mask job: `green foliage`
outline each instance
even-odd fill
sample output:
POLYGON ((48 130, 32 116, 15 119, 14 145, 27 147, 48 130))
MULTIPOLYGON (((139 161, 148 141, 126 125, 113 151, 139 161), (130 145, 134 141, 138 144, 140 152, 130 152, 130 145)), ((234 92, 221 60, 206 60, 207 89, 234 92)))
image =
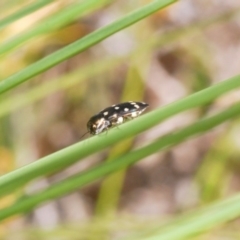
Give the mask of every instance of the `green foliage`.
MULTIPOLYGON (((0 220, 19 214, 23 214, 50 200, 60 197, 77 190, 110 174, 106 180, 100 195, 98 209, 99 217, 107 213, 108 207, 116 208, 124 177, 124 170, 133 164, 153 154, 171 147, 199 134, 209 131, 213 128, 239 115, 240 109, 240 104, 238 103, 212 116, 203 118, 188 126, 161 137, 156 134, 155 140, 147 145, 136 150, 129 151, 133 137, 159 124, 163 121, 185 111, 199 107, 203 107, 225 94, 240 87, 240 76, 236 76, 222 82, 199 91, 163 107, 154 110, 140 117, 121 126, 121 131, 116 128, 111 130, 107 133, 94 136, 42 158, 35 162, 13 171, 0 177, 0 197, 14 193, 32 181, 68 167, 86 157, 101 151, 117 143, 108 158, 112 161, 106 161, 96 166, 58 182, 43 190, 37 191, 30 196, 19 197, 15 202, 0 210, 0 220), (106 199, 106 193, 114 188, 111 199, 106 199)), ((129 26, 147 17, 174 2, 176 0, 162 0, 152 2, 126 15, 112 23, 95 31, 65 47, 15 73, 0 82, 0 94, 5 92, 49 69, 54 66, 91 47, 103 40, 129 26)), ((181 216, 155 228, 147 225, 147 231, 140 231, 140 234, 132 234, 129 239, 177 239, 187 239, 212 229, 222 224, 239 217, 239 194, 233 197, 181 216)), ((94 72, 91 66, 74 71, 62 78, 28 90, 24 98, 17 96, 12 99, 3 99, 0 111, 0 116, 6 115, 13 109, 33 102, 60 89, 66 89, 84 80, 114 66, 120 59, 97 62, 94 72)), ((4 54, 34 37, 53 31, 73 21, 94 11, 111 1, 93 1, 78 2, 50 17, 35 27, 0 46, 0 53, 4 54)), ((137 100, 142 98, 144 86, 142 85, 141 66, 138 66, 138 71, 130 71, 122 100, 129 100, 129 89, 133 89, 133 94, 137 100), (138 79, 138 85, 130 79, 138 79)), ((22 17, 45 6, 50 1, 39 1, 24 8, 0 21, 0 28, 4 28, 9 24, 22 17)), ((212 190, 216 191, 218 182, 216 178, 205 178, 205 169, 210 167, 205 163, 200 171, 198 176, 205 190, 207 190, 206 201, 212 200, 212 190), (213 189, 206 179, 212 181, 213 189)), ((227 158, 223 153, 224 163, 215 168, 216 176, 221 177, 227 158)), ((165 38, 161 44, 168 42, 165 38)))
POLYGON ((13 22, 35 11, 40 9, 42 7, 54 1, 52 0, 38 0, 40 1, 36 1, 31 4, 30 4, 24 8, 0 20, 0 29, 2 29, 13 22))
MULTIPOLYGON (((64 26, 76 19, 90 13, 108 2, 105 0, 90 0, 83 2, 81 1, 71 5, 71 6, 59 12, 45 20, 41 22, 36 26, 35 26, 31 29, 17 36, 12 39, 8 40, 0 46, 0 55, 1 55, 8 52, 19 45, 29 40, 34 37, 48 33, 52 33, 51 32, 56 30, 63 26, 64 26)), ((39 8, 43 4, 41 1, 41 5, 34 6, 35 8, 39 8)), ((4 23, 7 21, 3 21, 4 23)))
MULTIPOLYGON (((13 205, 0 211, 0 219, 3 219, 12 215, 27 211, 28 211, 39 204, 48 200, 59 197, 71 191, 76 190, 110 173, 123 169, 148 156, 158 151, 174 145, 179 143, 191 137, 204 132, 214 127, 235 116, 239 115, 240 108, 240 104, 236 104, 230 108, 212 117, 207 118, 199 121, 181 130, 176 132, 165 136, 158 139, 154 142, 138 150, 133 151, 125 154, 112 160, 85 172, 78 174, 50 187, 42 192, 30 197, 25 197, 17 202, 13 205)), ((230 209, 231 214, 233 209, 230 209)))
POLYGON ((134 136, 158 124, 164 120, 183 111, 185 111, 206 104, 225 93, 240 86, 240 76, 235 77, 188 96, 178 101, 144 115, 133 121, 128 122, 121 127, 121 132, 116 129, 112 129, 106 136, 104 133, 97 135, 66 148, 43 158, 33 163, 0 177, 0 186, 1 190, 0 195, 3 195, 15 189, 40 176, 48 174, 66 167, 74 163, 79 160, 97 152, 120 141, 134 136))
POLYGON ((36 62, 17 73, 0 82, 0 93, 5 92, 14 87, 26 81, 40 73, 69 58, 81 52, 94 45, 115 33, 139 21, 144 18, 176 1, 174 0, 163 0, 161 1, 155 1, 141 8, 136 10, 120 19, 86 36, 62 49, 36 62))

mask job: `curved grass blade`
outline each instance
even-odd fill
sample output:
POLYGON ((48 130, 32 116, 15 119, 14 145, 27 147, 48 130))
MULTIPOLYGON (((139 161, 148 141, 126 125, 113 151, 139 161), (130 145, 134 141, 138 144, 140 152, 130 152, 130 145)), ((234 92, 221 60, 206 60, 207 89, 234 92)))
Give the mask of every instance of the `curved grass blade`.
POLYGON ((24 82, 32 77, 73 56, 81 52, 117 32, 135 23, 157 11, 176 1, 177 0, 163 0, 159 1, 155 1, 126 15, 120 19, 90 34, 75 42, 52 54, 40 60, 25 68, 19 72, 11 76, 0 82, 0 93, 5 92, 14 87, 24 82))
MULTIPOLYGON (((124 169, 138 161, 146 157, 159 151, 180 143, 185 140, 196 135, 204 132, 209 130, 218 125, 240 114, 240 103, 238 103, 224 111, 214 116, 203 119, 195 123, 180 130, 175 133, 169 134, 160 138, 154 142, 140 149, 131 152, 117 158, 112 161, 104 163, 91 169, 81 173, 73 176, 67 179, 48 188, 42 192, 36 194, 30 197, 23 198, 11 206, 4 209, 0 210, 0 221, 10 216, 18 214, 32 209, 38 205, 44 202, 61 196, 78 189, 106 175, 119 170, 124 169)), ((240 215, 240 208, 239 213, 240 215)))
MULTIPOLYGON (((108 216, 106 215, 112 216, 117 208, 123 185, 125 177, 125 172, 123 169, 122 171, 116 172, 110 175, 103 180, 99 191, 96 205, 95 210, 96 216, 108 216)), ((125 102, 130 100, 139 101, 143 99, 145 87, 144 82, 137 66, 138 65, 131 64, 135 67, 130 68, 128 72, 127 76, 125 80, 123 91, 120 102, 125 102)), ((133 144, 134 138, 130 138, 120 142, 112 147, 109 153, 108 159, 106 159, 106 162, 111 161, 115 158, 125 153, 130 151, 131 147, 133 144)))
POLYGON ((30 4, 22 9, 8 16, 3 19, 0 20, 0 30, 2 29, 13 22, 29 14, 34 12, 34 11, 38 10, 46 5, 54 1, 52 0, 38 0, 40 1, 36 1, 31 4, 30 4))
POLYGON ((63 26, 64 26, 75 20, 81 16, 83 16, 100 7, 105 4, 111 0, 89 0, 85 1, 81 1, 73 4, 52 16, 40 22, 40 23, 29 30, 22 33, 4 42, 0 45, 0 55, 1 55, 9 51, 23 43, 28 40, 43 34, 45 34, 56 30, 63 26))
POLYGON ((90 77, 96 76, 117 66, 121 61, 120 57, 119 59, 107 59, 100 61, 102 62, 97 61, 92 63, 85 66, 80 69, 76 69, 73 71, 55 79, 50 79, 49 81, 45 82, 39 86, 39 85, 30 89, 26 92, 13 96, 8 97, 1 102, 0 114, 0 118, 8 114, 12 111, 44 98, 45 97, 55 92, 67 89, 84 81, 90 77))
POLYGON ((120 141, 136 135, 158 124, 162 121, 181 112, 206 104, 215 99, 223 94, 240 86, 240 76, 237 76, 230 79, 205 89, 156 110, 146 114, 132 121, 127 122, 121 126, 121 131, 115 128, 109 131, 107 135, 95 136, 47 156, 35 162, 0 177, 0 196, 2 196, 25 184, 31 180, 43 175, 48 174, 66 167, 85 157, 97 152, 120 141))
POLYGON ((109 60, 108 58, 100 63, 91 63, 91 71, 87 74, 88 70, 87 69, 89 66, 77 70, 57 79, 50 79, 46 82, 42 83, 41 86, 37 86, 32 88, 25 93, 20 94, 15 96, 11 96, 8 100, 7 98, 2 99, 0 111, 0 118, 8 114, 12 111, 34 102, 47 96, 57 91, 66 89, 72 86, 77 84, 85 78, 84 76, 91 76, 96 75, 99 69, 99 74, 118 65, 121 62, 133 57, 137 54, 137 59, 141 55, 154 49, 154 48, 163 46, 170 43, 178 41, 182 37, 191 36, 198 31, 203 30, 208 27, 219 22, 235 16, 239 11, 239 9, 233 9, 235 10, 221 15, 216 18, 206 19, 198 23, 196 28, 196 23, 186 27, 171 31, 163 35, 157 37, 153 37, 150 42, 141 44, 128 56, 109 60), (64 80, 68 77, 68 81, 64 80), (78 76, 78 79, 75 77, 78 76), (56 84, 55 80, 57 80, 56 84))
POLYGON ((151 233, 149 230, 148 234, 142 232, 139 236, 132 236, 128 238, 124 238, 121 240, 160 240, 180 240, 193 239, 193 237, 216 227, 222 224, 226 223, 239 217, 240 213, 240 194, 238 194, 225 200, 219 201, 210 205, 183 215, 163 226, 158 229, 151 229, 151 233))

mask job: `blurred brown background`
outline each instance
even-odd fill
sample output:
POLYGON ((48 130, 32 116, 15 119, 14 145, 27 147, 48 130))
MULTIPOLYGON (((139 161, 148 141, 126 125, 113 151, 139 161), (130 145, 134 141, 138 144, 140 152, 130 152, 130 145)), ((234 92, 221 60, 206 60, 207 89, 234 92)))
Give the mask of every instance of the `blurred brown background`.
MULTIPOLYGON (((2 99, 10 99, 6 106, 12 110, 9 114, 0 113, 0 173, 3 174, 77 142, 86 131, 86 123, 90 117, 106 107, 120 102, 126 80, 130 73, 132 87, 137 78, 144 82, 144 101, 150 104, 149 111, 167 104, 208 86, 239 74, 240 58, 240 1, 236 0, 225 1, 221 0, 182 0, 177 3, 112 36, 87 50, 56 66, 14 90, 3 95, 2 99)), ((130 219, 154 219, 176 214, 236 192, 240 190, 239 139, 239 121, 235 120, 199 137, 187 141, 171 149, 154 155, 136 164, 129 169, 125 180, 118 211, 119 216, 131 216, 130 219)), ((55 32, 32 40, 24 44, 1 60, 1 79, 7 76, 95 30, 117 19, 149 1, 122 1, 118 0, 108 4, 103 8, 82 18, 55 32)), ((85 223, 93 216, 99 190, 100 182, 98 182, 38 208, 26 216, 9 221, 1 228, 6 232, 6 226, 12 231, 22 230, 25 226, 43 229, 53 229, 61 224, 72 223, 85 223)), ((139 147, 154 139, 156 134, 163 134, 178 129, 196 120, 200 117, 213 113, 227 107, 240 98, 238 90, 203 108, 183 113, 140 135, 136 139, 133 147, 139 147)), ((27 193, 50 186, 54 182, 90 167, 106 159, 108 150, 90 157, 65 170, 28 185, 25 190, 27 193)), ((56 9, 69 5, 68 0, 48 5, 43 9, 11 25, 0 36, 3 40, 20 32, 30 24, 49 14, 56 9)))

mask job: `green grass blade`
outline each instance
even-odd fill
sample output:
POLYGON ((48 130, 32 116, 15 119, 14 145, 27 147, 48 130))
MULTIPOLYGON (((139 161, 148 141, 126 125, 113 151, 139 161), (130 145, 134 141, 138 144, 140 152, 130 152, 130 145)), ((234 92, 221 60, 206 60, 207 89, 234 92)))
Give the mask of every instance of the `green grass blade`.
POLYGON ((183 111, 208 103, 223 94, 240 86, 240 76, 237 76, 230 79, 193 94, 161 108, 144 115, 132 121, 127 122, 121 126, 121 131, 115 128, 109 131, 107 135, 103 134, 99 136, 95 136, 47 156, 31 164, 11 172, 0 177, 0 196, 4 195, 23 185, 31 180, 43 175, 59 170, 70 165, 83 158, 99 151, 120 141, 136 135, 158 124, 164 120, 183 111))
MULTIPOLYGON (((125 172, 123 169, 122 171, 116 172, 110 175, 103 180, 101 184, 101 187, 98 194, 98 198, 95 209, 95 216, 112 216, 117 208, 123 185, 125 177, 125 172)), ((120 103, 121 102, 125 102, 133 99, 136 101, 142 101, 144 94, 145 87, 144 82, 139 71, 133 63, 133 67, 129 69, 125 83, 120 103)), ((111 148, 107 161, 111 161, 118 156, 122 155, 130 150, 133 144, 133 137, 128 139, 120 142, 111 148)))
POLYGON ((148 232, 148 236, 144 235, 142 232, 140 236, 135 237, 131 236, 130 238, 124 238, 124 240, 157 240, 174 240, 193 239, 194 236, 209 230, 222 224, 235 219, 240 216, 240 194, 229 198, 212 204, 199 210, 186 214, 170 222, 163 227, 161 227, 157 230, 152 230, 152 237, 148 232))
MULTIPOLYGON (((160 36, 156 36, 151 39, 150 43, 143 43, 138 46, 130 55, 123 57, 109 60, 109 59, 104 60, 97 64, 98 61, 91 63, 91 71, 87 75, 87 68, 90 66, 85 66, 79 70, 79 69, 73 72, 63 76, 57 79, 49 79, 49 81, 42 83, 41 86, 36 86, 32 88, 26 92, 14 96, 6 97, 2 99, 0 111, 0 117, 4 116, 8 114, 14 110, 27 105, 45 97, 51 94, 60 90, 64 90, 77 84, 81 81, 86 77, 93 76, 97 73, 96 69, 99 69, 99 75, 101 72, 100 68, 102 68, 102 72, 110 69, 115 67, 122 62, 130 58, 139 58, 139 56, 145 55, 145 52, 153 51, 157 47, 161 47, 167 44, 179 41, 183 37, 188 37, 194 35, 197 31, 202 31, 206 28, 219 21, 226 18, 226 14, 217 17, 216 19, 207 20, 209 19, 199 22, 196 27, 196 23, 179 29, 175 29, 165 34, 160 36), (102 66, 98 66, 99 63, 102 66), (77 74, 79 76, 76 78, 77 74), (55 84, 54 82, 58 82, 55 84)), ((237 13, 235 9, 231 14, 232 17, 237 13)), ((229 16, 228 12, 227 16, 229 16)))
POLYGON ((16 21, 21 18, 29 14, 34 12, 34 11, 38 10, 46 5, 54 1, 52 0, 39 0, 34 2, 14 13, 9 16, 5 17, 4 19, 0 20, 0 30, 2 29, 13 22, 16 21))
POLYGON ((62 76, 57 78, 52 79, 28 90, 29 91, 16 95, 12 96, 12 94, 7 98, 2 100, 1 104, 0 113, 0 118, 4 116, 17 109, 30 104, 45 97, 58 91, 65 90, 74 86, 86 80, 90 77, 93 77, 103 73, 104 72, 110 70, 118 65, 123 60, 119 59, 105 59, 100 62, 98 61, 93 62, 85 66, 80 69, 78 68, 73 71, 62 76))
POLYGON ((117 158, 112 161, 104 163, 99 166, 93 168, 84 172, 71 177, 67 179, 48 188, 42 192, 36 194, 30 197, 27 197, 17 202, 11 206, 4 209, 0 210, 0 220, 4 219, 10 216, 24 212, 29 210, 46 201, 59 197, 72 191, 80 188, 110 173, 123 169, 136 162, 158 151, 177 144, 191 137, 209 130, 218 125, 240 114, 240 102, 224 111, 211 117, 203 119, 191 125, 180 130, 175 133, 170 134, 160 138, 147 146, 129 153, 117 158))
POLYGON ((107 3, 110 0, 89 0, 85 1, 79 1, 62 10, 54 15, 42 21, 37 25, 36 25, 31 29, 18 35, 15 37, 4 42, 0 45, 0 55, 1 55, 9 51, 28 40, 34 37, 51 32, 52 32, 58 29, 63 26, 64 26, 77 19, 81 16, 83 16, 100 7, 107 3))
POLYGON ((227 132, 228 133, 224 132, 224 134, 218 137, 213 146, 211 146, 207 153, 203 158, 200 166, 196 174, 195 178, 197 182, 199 189, 199 198, 201 202, 206 204, 214 200, 220 199, 223 194, 227 184, 229 180, 229 170, 228 166, 229 162, 229 159, 233 158, 235 151, 236 145, 231 142, 230 138, 234 128, 233 124, 227 132), (209 168, 211 170, 209 173, 209 168))
POLYGON ((36 62, 17 73, 0 82, 0 93, 6 92, 8 90, 24 82, 34 76, 69 58, 81 52, 115 33, 139 21, 144 18, 176 1, 174 0, 163 0, 159 1, 155 1, 145 6, 134 11, 120 19, 90 34, 60 50, 36 62))

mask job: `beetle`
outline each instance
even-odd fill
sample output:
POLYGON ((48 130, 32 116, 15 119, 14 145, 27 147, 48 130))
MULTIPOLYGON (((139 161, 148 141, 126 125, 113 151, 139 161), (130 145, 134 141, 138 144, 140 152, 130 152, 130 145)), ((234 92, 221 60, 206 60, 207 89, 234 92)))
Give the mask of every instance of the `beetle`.
POLYGON ((97 114, 91 117, 88 122, 87 125, 88 132, 93 135, 95 135, 99 134, 103 132, 128 120, 138 117, 149 105, 149 104, 142 102, 129 101, 129 102, 120 103, 120 104, 113 105, 104 109, 97 114))

